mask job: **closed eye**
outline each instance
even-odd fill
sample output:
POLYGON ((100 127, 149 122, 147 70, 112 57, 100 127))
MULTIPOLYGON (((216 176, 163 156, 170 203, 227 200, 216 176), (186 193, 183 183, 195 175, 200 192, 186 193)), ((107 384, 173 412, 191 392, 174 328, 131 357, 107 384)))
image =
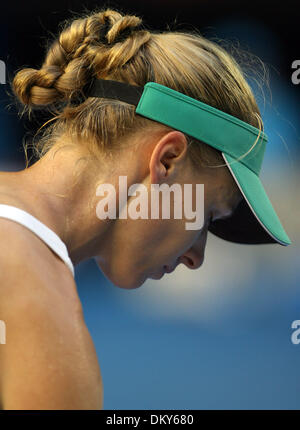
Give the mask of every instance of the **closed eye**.
POLYGON ((228 214, 222 216, 218 216, 214 217, 213 215, 211 216, 209 222, 209 226, 216 221, 220 220, 224 220, 229 218, 233 215, 234 211, 234 210, 232 211, 228 214))
POLYGON ((225 215, 219 216, 214 216, 216 217, 211 216, 209 225, 215 221, 218 220, 224 220, 229 218, 232 217, 238 206, 242 200, 242 198, 240 198, 235 205, 231 208, 230 212, 225 215))

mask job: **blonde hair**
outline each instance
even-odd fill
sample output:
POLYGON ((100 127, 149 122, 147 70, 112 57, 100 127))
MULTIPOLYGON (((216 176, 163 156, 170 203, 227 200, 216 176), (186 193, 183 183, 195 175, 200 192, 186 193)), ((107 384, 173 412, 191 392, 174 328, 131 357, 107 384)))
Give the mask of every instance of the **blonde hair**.
MULTIPOLYGON (((21 103, 21 115, 28 112, 29 118, 34 109, 47 109, 52 114, 52 118, 44 124, 39 131, 41 135, 37 143, 33 144, 35 156, 40 158, 49 150, 62 135, 67 135, 75 142, 80 142, 94 153, 112 151, 120 145, 121 139, 142 130, 146 130, 156 127, 157 123, 134 113, 135 106, 116 100, 90 97, 84 98, 84 89, 94 77, 114 80, 140 86, 144 85, 149 81, 160 83, 228 113, 262 130, 262 122, 258 105, 241 68, 232 55, 219 44, 202 36, 196 31, 151 31, 144 26, 140 17, 105 8, 65 22, 61 32, 48 48, 45 59, 40 69, 26 68, 19 70, 12 81, 12 88, 15 95, 21 103)), ((214 160, 223 161, 219 151, 187 135, 189 146, 189 155, 195 164, 206 164, 214 160)), ((159 123, 159 127, 173 130, 159 123)), ((26 167, 28 162, 26 146, 26 167)))

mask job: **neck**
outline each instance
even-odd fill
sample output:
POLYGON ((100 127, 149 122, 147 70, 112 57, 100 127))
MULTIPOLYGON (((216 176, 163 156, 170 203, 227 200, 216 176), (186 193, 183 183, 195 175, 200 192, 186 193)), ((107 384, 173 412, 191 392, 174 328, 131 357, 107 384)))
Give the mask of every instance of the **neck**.
POLYGON ((100 220, 96 215, 96 206, 99 199, 96 195, 96 189, 98 184, 111 181, 111 177, 107 173, 110 169, 98 160, 92 160, 91 156, 82 150, 75 149, 71 145, 63 148, 53 147, 38 161, 30 167, 18 172, 1 172, 0 179, 0 203, 11 204, 29 212, 55 232, 66 245, 72 262, 76 264, 85 259, 98 255, 105 254, 104 244, 109 242, 106 237, 112 226, 112 220, 100 220))

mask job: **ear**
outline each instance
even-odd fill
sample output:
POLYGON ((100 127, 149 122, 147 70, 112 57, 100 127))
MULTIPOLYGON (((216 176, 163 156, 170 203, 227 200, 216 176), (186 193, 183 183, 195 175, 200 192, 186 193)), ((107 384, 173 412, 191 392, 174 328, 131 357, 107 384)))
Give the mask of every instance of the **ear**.
POLYGON ((185 135, 179 131, 172 131, 163 136, 154 147, 150 160, 149 166, 151 183, 160 183, 171 177, 175 172, 175 170, 182 166, 187 156, 187 150, 188 144, 185 135))

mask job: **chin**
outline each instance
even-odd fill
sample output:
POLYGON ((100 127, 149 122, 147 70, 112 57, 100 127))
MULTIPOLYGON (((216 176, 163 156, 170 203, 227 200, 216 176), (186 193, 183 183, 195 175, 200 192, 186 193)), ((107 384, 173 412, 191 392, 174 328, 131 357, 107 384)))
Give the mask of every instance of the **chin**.
POLYGON ((117 273, 109 273, 102 269, 101 270, 102 272, 107 279, 117 287, 124 289, 136 289, 142 286, 146 280, 147 278, 145 275, 131 272, 129 275, 129 273, 125 274, 117 273))
POLYGON ((115 277, 110 279, 113 284, 118 287, 124 289, 136 289, 142 286, 144 283, 146 279, 145 276, 142 280, 140 277, 134 278, 129 278, 117 276, 115 277))
POLYGON ((100 265, 96 260, 96 263, 106 279, 117 287, 124 289, 136 289, 142 286, 145 282, 149 276, 143 272, 138 272, 133 269, 131 270, 127 268, 123 272, 119 270, 114 271, 112 268, 104 265, 100 265))

